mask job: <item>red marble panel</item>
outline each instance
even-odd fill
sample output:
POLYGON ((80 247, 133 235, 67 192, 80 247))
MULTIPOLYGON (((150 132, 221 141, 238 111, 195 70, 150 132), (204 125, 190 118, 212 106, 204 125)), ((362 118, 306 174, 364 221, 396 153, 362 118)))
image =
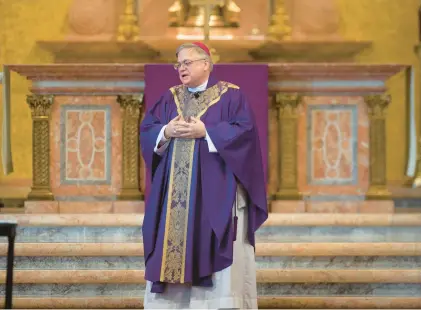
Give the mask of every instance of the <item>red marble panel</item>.
POLYGON ((51 166, 50 170, 52 191, 55 196, 105 196, 118 194, 121 187, 122 144, 121 141, 121 116, 120 109, 115 96, 56 96, 52 111, 50 132, 51 140, 51 148, 50 152, 51 160, 51 166), (67 141, 62 141, 61 136, 61 122, 60 117, 64 105, 93 106, 110 106, 111 138, 108 142, 105 138, 105 114, 100 111, 91 111, 87 110, 87 113, 69 111, 67 118, 67 131, 66 133, 67 141), (110 184, 90 185, 81 183, 79 184, 62 184, 60 174, 61 169, 63 169, 63 162, 67 161, 68 169, 66 172, 66 178, 73 178, 77 180, 100 180, 105 178, 105 166, 104 162, 105 158, 104 152, 106 148, 106 143, 111 143, 111 154, 110 158, 111 162, 111 180, 110 184), (82 143, 79 144, 75 138, 76 134, 84 120, 94 132, 95 140, 88 134, 87 130, 81 132, 80 138, 82 143), (61 143, 67 143, 68 150, 67 154, 61 154, 61 143), (88 160, 93 162, 88 169, 84 168, 79 162, 86 163, 88 160), (93 149, 96 150, 92 158, 93 149), (76 151, 71 150, 79 150, 80 154, 76 151))
POLYGON ((299 136, 298 147, 298 176, 299 190, 305 195, 364 195, 368 187, 369 152, 368 131, 368 118, 365 105, 361 97, 337 97, 315 96, 313 97, 305 97, 303 105, 300 110, 298 121, 298 132, 299 136), (357 109, 357 147, 356 145, 358 174, 356 184, 334 184, 334 180, 349 179, 352 175, 353 164, 352 151, 352 114, 350 110, 342 109, 335 109, 313 110, 312 117, 312 126, 308 132, 306 128, 311 124, 308 124, 308 115, 310 108, 319 105, 355 105, 357 109), (325 184, 317 184, 317 180, 324 181, 325 184), (311 135, 309 145, 307 134, 311 135), (309 168, 309 157, 311 157, 311 163, 309 168))
POLYGON ((322 110, 316 110, 309 112, 312 120, 311 125, 311 148, 310 152, 311 160, 311 179, 315 182, 319 181, 324 182, 343 181, 348 179, 352 179, 352 167, 354 163, 353 156, 353 149, 349 139, 353 139, 352 128, 352 110, 332 110, 324 109, 322 110))
POLYGON ((65 180, 74 180, 85 181, 83 180, 98 181, 105 180, 107 173, 106 161, 107 151, 105 147, 106 135, 105 129, 107 126, 106 114, 105 110, 72 110, 67 112, 65 116, 66 124, 66 142, 67 146, 66 150, 65 159, 67 168, 65 175, 65 180))

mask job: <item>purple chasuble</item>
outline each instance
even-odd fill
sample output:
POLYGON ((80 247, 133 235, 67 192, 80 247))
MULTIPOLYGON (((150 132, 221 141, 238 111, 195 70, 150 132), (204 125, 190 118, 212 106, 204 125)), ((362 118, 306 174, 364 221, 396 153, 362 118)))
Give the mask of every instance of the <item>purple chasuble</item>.
POLYGON ((211 75, 206 90, 196 98, 184 85, 174 86, 162 96, 146 114, 140 129, 140 141, 143 156, 152 180, 150 192, 146 204, 144 221, 142 226, 145 263, 145 279, 152 282, 152 293, 162 293, 165 289, 165 283, 184 283, 196 286, 212 286, 212 274, 231 266, 233 259, 233 242, 235 238, 235 226, 232 215, 238 182, 242 184, 248 196, 248 241, 255 247, 255 232, 264 223, 268 216, 264 174, 258 135, 252 111, 239 87, 227 82, 215 80, 211 75), (201 119, 204 123, 209 136, 218 152, 210 153, 206 139, 171 139, 167 148, 162 155, 157 155, 154 150, 160 129, 178 115, 191 116, 201 119))

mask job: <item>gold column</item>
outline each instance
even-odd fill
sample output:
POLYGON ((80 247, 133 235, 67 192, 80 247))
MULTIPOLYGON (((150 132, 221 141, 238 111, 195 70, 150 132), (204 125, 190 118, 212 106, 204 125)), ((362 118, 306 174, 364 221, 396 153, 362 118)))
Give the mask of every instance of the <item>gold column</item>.
POLYGON ((143 94, 139 95, 119 95, 116 101, 120 104, 122 112, 122 131, 123 151, 122 174, 122 187, 119 196, 120 200, 143 200, 143 194, 140 190, 140 176, 139 178, 140 171, 139 128, 141 112, 141 108, 143 99, 143 94))
POLYGON ((379 200, 390 199, 390 193, 387 188, 386 171, 386 134, 385 121, 386 111, 390 101, 390 95, 371 95, 365 97, 365 102, 368 108, 368 113, 370 122, 369 127, 369 149, 370 153, 369 168, 370 173, 369 180, 369 188, 366 195, 366 199, 371 200, 379 200))
POLYGON ((268 99, 269 103, 268 124, 268 169, 268 199, 270 200, 274 199, 278 188, 278 160, 279 156, 278 151, 279 147, 278 130, 278 108, 275 99, 275 93, 270 93, 268 99))
POLYGON ((276 200, 296 200, 301 199, 301 195, 298 190, 297 155, 297 146, 298 136, 297 131, 298 107, 301 101, 301 97, 297 94, 290 94, 276 93, 276 103, 278 110, 278 143, 279 147, 278 151, 279 161, 278 190, 275 196, 276 200))
POLYGON ((33 183, 31 191, 28 195, 28 200, 55 200, 51 191, 50 180, 50 114, 54 99, 52 95, 27 95, 27 101, 32 113, 32 133, 33 139, 32 143, 33 147, 32 155, 33 159, 33 183))

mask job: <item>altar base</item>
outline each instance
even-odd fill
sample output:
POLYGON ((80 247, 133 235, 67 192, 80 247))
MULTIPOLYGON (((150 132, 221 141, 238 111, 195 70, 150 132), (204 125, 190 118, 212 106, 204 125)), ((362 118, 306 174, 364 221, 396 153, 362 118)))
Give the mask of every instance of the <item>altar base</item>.
POLYGON ((69 214, 90 214, 95 213, 100 214, 115 213, 119 214, 132 213, 144 213, 144 201, 100 201, 94 202, 72 201, 25 201, 25 213, 34 214, 56 213, 69 214))
POLYGON ((27 102, 32 114, 33 124, 33 173, 32 186, 25 205, 25 213, 144 213, 144 167, 139 145, 139 126, 143 113, 143 65, 86 65, 27 65, 9 66, 12 70, 26 77, 31 81, 30 93, 27 97, 27 102))

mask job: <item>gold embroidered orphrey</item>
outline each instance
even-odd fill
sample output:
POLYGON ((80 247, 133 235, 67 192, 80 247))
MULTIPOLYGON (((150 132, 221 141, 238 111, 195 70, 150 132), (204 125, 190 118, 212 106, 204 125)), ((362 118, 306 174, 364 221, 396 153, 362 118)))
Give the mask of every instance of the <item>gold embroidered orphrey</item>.
MULTIPOLYGON (((172 152, 167 204, 166 211, 165 232, 163 244, 163 253, 160 276, 160 281, 170 283, 185 283, 185 261, 187 241, 188 218, 190 205, 189 204, 195 142, 195 139, 189 139, 175 138, 172 152)), ((208 88, 196 99, 192 93, 188 91, 186 87, 182 85, 176 86, 170 89, 174 97, 177 108, 178 114, 186 118, 191 116, 199 118, 206 112, 208 108, 218 102, 223 94, 230 88, 234 88, 238 89, 239 87, 230 83, 221 81, 213 86, 208 88)))

